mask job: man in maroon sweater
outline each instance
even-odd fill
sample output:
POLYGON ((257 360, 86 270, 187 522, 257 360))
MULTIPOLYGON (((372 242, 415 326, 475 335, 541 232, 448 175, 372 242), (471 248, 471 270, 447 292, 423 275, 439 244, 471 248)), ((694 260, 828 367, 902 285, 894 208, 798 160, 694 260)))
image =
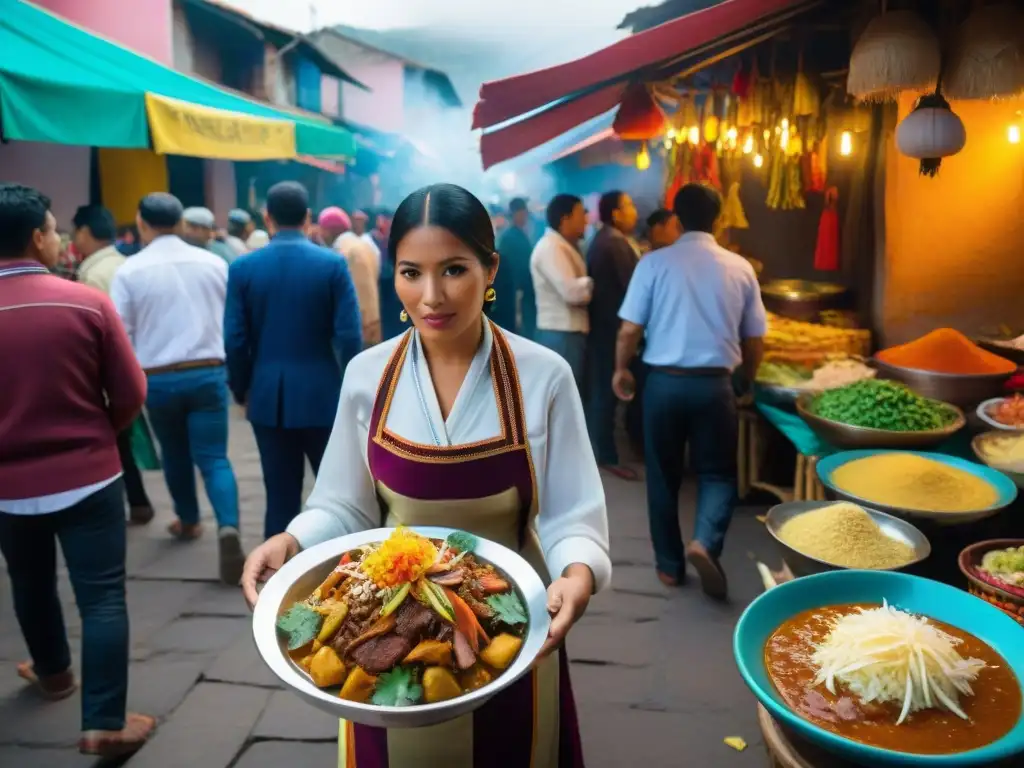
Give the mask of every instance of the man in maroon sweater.
POLYGON ((74 693, 76 686, 57 588, 56 543, 59 539, 82 620, 82 752, 104 756, 130 753, 140 748, 156 725, 152 717, 126 714, 129 632, 125 595, 126 522, 124 517, 122 470, 115 437, 136 418, 145 400, 146 381, 113 304, 102 292, 48 274, 58 257, 60 243, 48 197, 21 185, 0 184, 0 361, 0 392, 0 548, 9 571, 15 612, 32 660, 18 666, 18 674, 48 699, 62 699, 74 693))

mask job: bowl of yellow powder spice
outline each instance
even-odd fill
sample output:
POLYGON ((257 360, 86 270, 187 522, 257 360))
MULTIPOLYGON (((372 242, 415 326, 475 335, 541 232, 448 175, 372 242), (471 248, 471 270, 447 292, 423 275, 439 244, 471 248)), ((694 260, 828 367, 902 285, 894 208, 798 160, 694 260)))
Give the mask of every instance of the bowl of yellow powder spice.
POLYGON ((858 450, 838 453, 822 459, 817 465, 818 475, 829 497, 873 508, 904 519, 929 519, 940 524, 958 524, 976 521, 996 514, 1013 502, 1017 494, 1017 487, 1006 475, 985 465, 946 454, 910 451, 858 450))
POLYGON ((767 530, 778 544, 784 560, 794 575, 801 576, 832 570, 852 569, 901 570, 926 559, 932 551, 927 537, 909 522, 877 510, 847 502, 825 503, 818 501, 798 501, 780 504, 771 509, 765 519, 767 530))
POLYGON ((1019 487, 1024 488, 1024 434, 1018 434, 996 431, 979 434, 972 439, 972 448, 979 459, 989 466, 1005 474, 1019 487))

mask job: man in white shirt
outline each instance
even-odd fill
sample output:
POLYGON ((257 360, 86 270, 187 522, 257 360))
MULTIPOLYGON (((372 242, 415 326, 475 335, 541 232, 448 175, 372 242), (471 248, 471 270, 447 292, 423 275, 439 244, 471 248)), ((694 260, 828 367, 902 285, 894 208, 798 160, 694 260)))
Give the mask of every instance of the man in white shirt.
POLYGON ((363 328, 363 342, 365 346, 371 346, 381 341, 380 299, 379 295, 380 257, 376 245, 371 248, 364 238, 355 235, 351 228, 351 221, 347 213, 340 208, 332 206, 321 211, 317 221, 325 245, 345 258, 355 287, 363 328))
POLYGON ((716 599, 726 599, 728 582, 718 561, 736 501, 738 418, 731 373, 741 365, 751 381, 763 355, 766 316, 756 276, 749 262, 716 244, 712 231, 721 211, 721 197, 712 187, 689 183, 678 191, 673 204, 685 234, 674 244, 646 255, 636 266, 621 307, 613 388, 619 398, 628 401, 635 397, 636 383, 630 367, 641 339, 646 339, 643 360, 649 367, 642 396, 649 520, 658 576, 665 585, 678 585, 685 577, 685 560, 698 572, 705 593, 716 599), (694 537, 684 551, 679 522, 678 502, 687 442, 692 466, 699 479, 694 537))
POLYGON ((194 540, 202 534, 193 465, 198 466, 219 527, 220 577, 226 583, 238 583, 244 559, 239 537, 238 487, 227 453, 228 403, 223 326, 228 267, 224 260, 209 251, 186 244, 180 237, 183 209, 179 199, 165 193, 152 193, 141 200, 136 220, 144 248, 115 273, 110 294, 148 379, 147 410, 161 450, 164 473, 178 518, 169 527, 170 534, 182 540, 194 540))
POLYGON ((589 325, 588 308, 593 290, 593 281, 587 274, 585 261, 577 246, 586 228, 586 211, 579 197, 560 193, 552 199, 548 206, 546 216, 549 228, 533 249, 530 261, 530 269, 535 291, 537 310, 537 324, 536 341, 561 355, 570 365, 581 392, 585 370, 585 351, 589 325))

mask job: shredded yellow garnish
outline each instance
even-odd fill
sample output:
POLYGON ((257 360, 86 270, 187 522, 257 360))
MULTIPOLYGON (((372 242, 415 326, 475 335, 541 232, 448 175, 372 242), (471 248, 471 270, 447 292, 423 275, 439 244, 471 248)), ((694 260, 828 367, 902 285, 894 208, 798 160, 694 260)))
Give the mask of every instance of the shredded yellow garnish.
POLYGON ((379 588, 395 587, 416 580, 434 563, 437 556, 437 549, 428 539, 400 525, 381 545, 362 560, 361 569, 379 588))
POLYGON ((962 657, 957 648, 961 640, 940 629, 924 617, 912 615, 883 602, 883 606, 842 616, 836 620, 829 635, 815 649, 811 662, 818 668, 814 684, 824 684, 828 691, 835 694, 837 682, 864 703, 894 703, 902 706, 896 725, 902 724, 909 714, 926 709, 942 708, 967 721, 967 716, 958 704, 960 696, 973 696, 971 684, 986 665, 982 660, 962 657))

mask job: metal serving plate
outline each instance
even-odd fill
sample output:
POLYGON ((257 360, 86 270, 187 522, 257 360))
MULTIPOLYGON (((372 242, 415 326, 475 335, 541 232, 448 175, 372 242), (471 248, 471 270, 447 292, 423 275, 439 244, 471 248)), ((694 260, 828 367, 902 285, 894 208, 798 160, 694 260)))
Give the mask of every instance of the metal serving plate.
POLYGON ((951 424, 937 429, 914 431, 895 431, 849 425, 822 417, 813 412, 812 407, 817 394, 809 393, 800 395, 796 402, 797 413, 822 440, 835 446, 846 449, 876 448, 897 449, 920 449, 934 447, 949 439, 955 433, 965 426, 966 420, 963 412, 952 404, 932 401, 954 414, 956 418, 951 424))
MULTIPOLYGON (((519 554, 497 543, 479 538, 474 554, 483 561, 492 564, 510 579, 526 607, 529 620, 522 647, 512 665, 488 685, 448 701, 404 707, 387 707, 341 700, 336 691, 317 689, 307 673, 287 655, 285 643, 276 630, 277 619, 295 603, 305 600, 336 566, 343 553, 362 545, 383 541, 392 533, 393 528, 380 528, 352 534, 331 540, 301 552, 281 568, 263 588, 253 614, 253 635, 258 650, 265 663, 285 685, 306 702, 336 717, 365 725, 389 728, 409 728, 433 725, 460 717, 478 708, 530 670, 547 638, 550 625, 545 587, 539 575, 519 554)), ((409 526, 418 533, 432 539, 443 539, 456 530, 451 528, 409 526)))
MULTIPOLYGON (((776 505, 769 510, 765 520, 766 528, 779 547, 786 563, 795 576, 804 576, 816 573, 834 570, 845 570, 849 568, 811 557, 797 550, 780 538, 779 531, 784 524, 795 517, 830 505, 830 502, 812 501, 795 501, 776 505)), ((878 570, 900 571, 924 560, 931 554, 931 546, 926 536, 909 522, 869 507, 860 507, 871 516, 886 536, 909 546, 913 549, 915 556, 913 560, 899 567, 878 570)))
POLYGON ((980 402, 1000 395, 1003 391, 1004 385, 1014 373, 996 374, 965 375, 940 373, 892 365, 874 358, 872 363, 879 371, 878 378, 900 381, 921 396, 967 409, 972 409, 980 402))
POLYGON ((959 512, 940 512, 892 507, 847 493, 835 485, 832 478, 834 472, 841 466, 849 462, 875 455, 895 452, 884 450, 851 450, 833 454, 819 461, 816 468, 818 476, 826 491, 826 496, 833 500, 849 501, 865 508, 869 507, 903 519, 926 519, 940 525, 951 525, 975 522, 995 515, 1013 503, 1017 496, 1017 488, 1011 480, 998 470, 948 454, 914 451, 907 452, 963 470, 991 484, 997 491, 998 497, 995 503, 983 509, 959 512))

